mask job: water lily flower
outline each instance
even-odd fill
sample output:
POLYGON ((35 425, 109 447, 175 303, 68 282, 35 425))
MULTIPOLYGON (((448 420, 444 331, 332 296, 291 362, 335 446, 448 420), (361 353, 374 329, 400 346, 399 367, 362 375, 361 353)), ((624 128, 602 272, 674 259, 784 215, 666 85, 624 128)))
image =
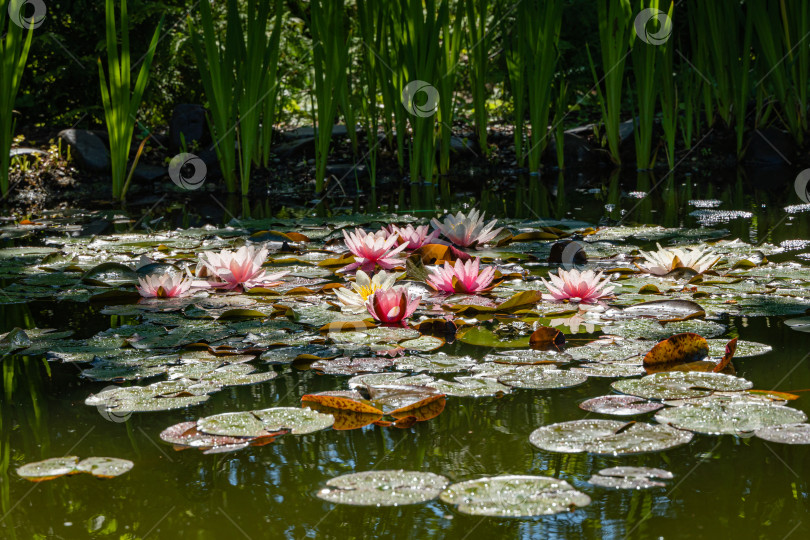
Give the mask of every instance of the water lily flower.
POLYGON ((420 297, 409 297, 408 290, 405 286, 399 286, 384 290, 379 290, 373 293, 368 299, 366 303, 366 307, 368 311, 375 320, 384 324, 400 324, 414 313, 420 302, 420 297))
POLYGON ((597 273, 592 270, 581 272, 576 269, 568 271, 559 268, 557 275, 549 274, 551 284, 541 277, 544 284, 551 294, 549 295, 544 294, 542 298, 552 300, 566 300, 588 304, 596 303, 599 299, 609 296, 615 287, 609 285, 609 279, 602 279, 602 272, 597 273))
POLYGON ((689 268, 700 274, 711 268, 719 261, 720 257, 714 255, 709 249, 695 248, 680 249, 676 248, 663 248, 657 243, 658 251, 650 252, 639 251, 645 260, 641 265, 635 264, 638 268, 653 275, 662 276, 678 268, 689 268))
POLYGON ((347 233, 344 229, 343 233, 346 245, 355 257, 355 263, 343 267, 340 271, 349 272, 359 268, 366 272, 373 272, 377 264, 383 269, 390 270, 402 261, 396 256, 408 246, 404 244, 394 247, 398 241, 398 235, 389 234, 385 229, 374 233, 368 233, 358 227, 353 233, 347 233))
POLYGON ((448 214, 442 223, 435 218, 432 219, 431 224, 443 234, 448 239, 454 244, 460 247, 468 247, 485 244, 493 239, 501 232, 502 228, 493 229, 497 223, 496 219, 484 225, 484 213, 479 214, 478 210, 472 209, 467 216, 459 211, 456 215, 448 214))
POLYGON ((415 250, 420 248, 427 244, 434 243, 440 232, 438 229, 428 234, 429 229, 428 225, 417 226, 415 229, 410 223, 405 227, 400 227, 392 224, 388 230, 391 234, 395 234, 399 236, 400 242, 406 244, 408 250, 415 250))
POLYGON ((491 266, 479 271, 480 257, 465 261, 457 260, 453 266, 448 261, 442 266, 427 267, 432 275, 427 278, 428 284, 438 291, 450 293, 460 293, 473 294, 487 290, 494 277, 495 268, 491 266))
POLYGON ((285 271, 273 273, 268 273, 261 267, 268 255, 267 247, 243 246, 236 251, 224 250, 218 253, 205 252, 200 255, 200 265, 198 265, 198 276, 206 273, 219 281, 203 282, 195 281, 195 286, 220 287, 229 290, 240 288, 246 289, 258 286, 271 287, 280 283, 278 279, 289 273, 285 271))
POLYGON ((142 297, 149 298, 173 298, 186 296, 192 285, 192 280, 181 274, 168 272, 161 274, 151 274, 144 277, 138 277, 139 285, 137 288, 142 297))
POLYGON ((396 278, 395 273, 388 273, 384 271, 380 271, 370 278, 368 274, 359 269, 356 274, 356 281, 350 284, 351 289, 345 288, 339 288, 334 291, 338 298, 344 306, 350 310, 359 311, 365 310, 366 302, 371 295, 380 290, 388 290, 394 285, 396 278))

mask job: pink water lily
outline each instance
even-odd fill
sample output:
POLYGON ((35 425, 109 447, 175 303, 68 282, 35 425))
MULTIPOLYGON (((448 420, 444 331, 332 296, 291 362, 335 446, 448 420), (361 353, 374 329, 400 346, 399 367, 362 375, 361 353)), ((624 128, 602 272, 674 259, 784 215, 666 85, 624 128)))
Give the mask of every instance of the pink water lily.
POLYGON ((596 303, 600 299, 610 295, 615 287, 609 285, 609 279, 602 279, 602 272, 597 273, 591 270, 581 272, 575 269, 568 271, 559 268, 557 275, 549 274, 550 284, 544 278, 540 278, 551 294, 543 294, 543 299, 566 300, 588 304, 596 303))
POLYGON ((379 290, 369 297, 366 303, 366 307, 371 316, 377 321, 386 324, 402 324, 404 320, 410 317, 415 311, 419 305, 420 301, 420 297, 410 297, 407 288, 403 286, 399 286, 384 290, 379 290))
POLYGON ((192 280, 181 274, 173 273, 158 274, 148 275, 144 277, 138 277, 139 285, 137 289, 143 298, 172 298, 181 297, 187 295, 192 285, 192 280))
POLYGON ((396 256, 408 246, 404 244, 394 247, 398 241, 398 235, 390 234, 385 229, 374 233, 368 233, 358 227, 353 233, 347 233, 344 229, 343 233, 346 245, 355 258, 355 262, 342 268, 340 271, 347 272, 353 271, 359 268, 366 272, 373 272, 377 265, 386 270, 392 269, 402 261, 396 256))
POLYGON ((197 269, 197 277, 207 273, 216 281, 194 281, 195 286, 221 287, 227 290, 246 289, 259 286, 270 287, 281 283, 278 279, 284 276, 289 272, 268 273, 261 267, 268 255, 267 247, 243 246, 235 251, 224 250, 218 253, 205 252, 200 255, 200 263, 197 269))
POLYGON ((429 225, 424 225, 415 227, 409 223, 406 227, 399 227, 396 225, 391 225, 388 230, 391 234, 399 236, 400 242, 405 244, 407 250, 415 250, 420 248, 427 244, 434 243, 440 233, 439 229, 429 233, 429 225))
POLYGON ((487 267, 479 272, 480 257, 465 261, 457 260, 453 266, 448 261, 442 266, 427 267, 432 275, 427 278, 428 284, 439 292, 473 294, 487 290, 494 277, 495 267, 487 267))
POLYGON ((467 215, 459 211, 456 215, 448 214, 442 223, 434 217, 430 223, 443 234, 446 238, 459 247, 470 247, 484 244, 492 240, 501 232, 502 228, 494 229, 498 221, 494 220, 484 225, 484 214, 473 208, 467 215))

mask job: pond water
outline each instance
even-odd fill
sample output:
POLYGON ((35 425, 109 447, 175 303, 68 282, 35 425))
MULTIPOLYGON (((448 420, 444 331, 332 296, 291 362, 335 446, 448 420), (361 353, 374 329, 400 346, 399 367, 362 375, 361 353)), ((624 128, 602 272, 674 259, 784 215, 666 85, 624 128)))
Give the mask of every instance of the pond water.
MULTIPOLYGON (((269 444, 209 456, 195 449, 177 451, 158 437, 167 426, 224 412, 300 406, 302 395, 346 388, 347 376, 322 374, 310 369, 252 361, 259 372, 274 370, 278 377, 258 384, 225 387, 200 405, 178 410, 136 413, 122 423, 83 401, 114 383, 79 376, 88 364, 48 361, 39 353, 7 355, 2 359, 0 534, 3 538, 363 538, 388 536, 398 538, 804 538, 810 533, 810 446, 773 443, 747 433, 720 436, 696 433, 690 443, 664 451, 620 456, 548 452, 531 445, 528 436, 540 426, 585 418, 616 418, 584 411, 577 405, 587 399, 612 393, 613 378, 591 377, 575 388, 544 390, 518 389, 495 397, 448 397, 444 410, 436 417, 404 429, 372 425, 352 430, 327 429, 304 435, 284 434, 269 444), (391 469, 426 471, 442 475, 455 482, 503 474, 550 476, 564 480, 591 498, 590 505, 551 516, 520 518, 472 517, 439 500, 399 507, 368 507, 331 504, 315 496, 329 479, 352 472, 391 469), (118 457, 131 460, 135 467, 123 476, 102 480, 81 474, 33 484, 14 473, 21 464, 65 455, 118 457), (675 475, 664 487, 644 490, 612 490, 588 484, 588 479, 600 469, 621 465, 657 467, 675 475)), ((738 266, 735 272, 757 274, 754 289, 720 291, 700 286, 668 297, 690 297, 706 308, 708 318, 723 326, 720 338, 767 344, 772 350, 760 355, 733 359, 736 375, 752 382, 755 389, 794 392, 801 397, 787 404, 810 415, 810 333, 796 331, 784 323, 810 307, 806 294, 808 243, 793 241, 810 238, 810 211, 798 205, 791 181, 756 195, 745 177, 726 180, 685 178, 664 180, 651 197, 640 198, 658 182, 642 177, 635 186, 622 179, 561 189, 552 181, 542 187, 528 178, 515 194, 473 193, 483 208, 505 217, 512 232, 540 225, 535 214, 549 217, 544 223, 577 231, 601 223, 611 225, 596 235, 582 238, 594 265, 609 268, 629 266, 621 257, 634 247, 737 239, 760 248, 770 262, 757 261, 754 248, 714 247, 725 254, 718 273, 731 272, 736 260, 748 258, 758 267, 738 266), (644 223, 683 230, 637 229, 644 223)), ((74 281, 35 281, 47 250, 16 249, 25 246, 84 250, 88 259, 75 262, 83 271, 107 259, 119 261, 155 252, 156 246, 128 236, 127 226, 115 225, 121 232, 95 240, 71 235, 67 222, 86 223, 111 215, 94 213, 63 219, 43 217, 30 233, 7 233, 2 255, 4 295, 0 333, 17 327, 73 330, 68 340, 85 340, 111 328, 124 328, 167 313, 129 311, 135 299, 86 299, 102 289, 74 292, 82 272, 63 272, 74 281), (47 296, 48 289, 65 297, 58 302, 47 296)), ((314 220, 297 227, 291 221, 231 221, 235 229, 199 231, 198 241, 217 248, 230 246, 245 232, 272 229, 318 235, 314 220)), ((501 253, 521 253, 518 263, 532 275, 546 275, 549 240, 499 247, 501 253)), ((163 254, 191 254, 202 249, 186 235, 169 238, 156 231, 163 254)), ((481 360, 491 349, 455 340, 438 350, 481 360)), ((640 301, 637 281, 621 287, 624 306, 640 301)), ((582 345, 600 333, 568 335, 568 346, 582 345)), ((322 322, 313 315, 307 332, 314 335, 322 322)), ((198 321, 199 311, 185 310, 188 321, 198 321)), ((652 412, 631 419, 654 423, 652 412)), ((166 376, 123 383, 145 385, 166 376)), ((331 224, 348 227, 351 221, 334 218, 331 224)), ((528 288, 542 288, 541 282, 524 281, 528 288)), ((353 219, 360 224, 386 218, 353 219)), ((204 340, 207 326, 193 336, 204 340)), ((207 307, 219 315, 222 306, 207 307)))

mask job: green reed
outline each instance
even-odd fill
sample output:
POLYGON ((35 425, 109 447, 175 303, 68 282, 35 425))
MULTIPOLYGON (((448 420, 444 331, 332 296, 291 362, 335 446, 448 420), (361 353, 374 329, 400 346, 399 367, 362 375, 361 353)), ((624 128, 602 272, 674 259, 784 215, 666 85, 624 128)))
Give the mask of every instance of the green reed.
POLYGON ((525 102, 526 80, 525 45, 516 31, 507 38, 506 53, 505 57, 513 104, 514 142, 517 166, 523 166, 525 155, 523 149, 525 133, 525 116, 526 106, 525 102))
POLYGON ((697 26, 692 29, 696 32, 696 38, 703 48, 703 53, 708 61, 708 69, 702 72, 713 79, 713 98, 716 110, 726 125, 735 129, 737 156, 742 155, 747 104, 751 94, 750 69, 752 56, 750 52, 753 34, 753 19, 750 9, 742 10, 739 5, 733 2, 706 2, 694 0, 689 5, 689 10, 695 10, 697 26))
POLYGON ((385 24, 380 22, 387 20, 389 3, 372 0, 357 0, 358 22, 362 44, 360 51, 362 69, 360 71, 362 95, 360 113, 369 148, 366 157, 369 170, 370 184, 373 190, 376 186, 377 158, 377 139, 382 119, 378 105, 378 94, 380 90, 380 65, 382 61, 379 53, 385 48, 385 24))
MULTIPOLYGON (((425 0, 423 5, 423 0, 395 0, 391 18, 392 28, 391 38, 397 50, 399 63, 405 76, 400 81, 402 92, 407 84, 422 81, 435 88, 443 74, 439 64, 445 65, 442 60, 441 37, 445 26, 449 24, 449 0, 442 0, 437 8, 436 0, 425 0)), ((408 114, 407 119, 411 126, 412 133, 409 157, 411 182, 413 186, 421 178, 428 184, 432 184, 435 165, 435 114, 428 114, 429 103, 423 103, 424 90, 410 96, 410 101, 426 112, 418 114, 408 114)))
POLYGON ((448 174, 450 167, 450 158, 452 131, 454 116, 454 91, 458 78, 456 74, 456 69, 462 45, 462 22, 464 18, 461 10, 460 2, 457 2, 446 24, 442 24, 441 35, 441 47, 436 86, 439 94, 438 115, 440 140, 439 145, 439 170, 441 174, 448 174))
MULTIPOLYGON (((667 74, 662 72, 661 59, 662 61, 661 47, 666 47, 666 43, 662 44, 648 43, 641 39, 635 39, 632 51, 633 72, 636 84, 635 92, 636 96, 637 116, 634 115, 634 133, 636 161, 637 169, 642 171, 654 167, 655 157, 652 153, 653 134, 657 100, 662 76, 665 86, 673 85, 671 71, 667 74)), ((648 8, 657 11, 659 7, 659 0, 641 0, 638 5, 638 11, 648 8)), ((647 32, 656 33, 666 29, 660 28, 661 24, 656 18, 647 23, 647 32)), ((670 18, 673 4, 670 4, 669 14, 670 18)))
POLYGON ((487 102, 488 94, 486 86, 487 78, 490 72, 490 55, 496 42, 497 35, 492 26, 500 20, 503 2, 499 0, 465 0, 466 22, 466 48, 470 66, 470 86, 474 111, 473 118, 475 130, 477 134, 480 147, 485 155, 489 154, 487 143, 487 135, 488 117, 487 102))
POLYGON ((237 0, 227 0, 225 29, 219 32, 209 2, 201 2, 199 29, 190 17, 188 23, 191 41, 210 111, 210 127, 214 145, 228 193, 237 193, 237 180, 242 195, 248 192, 252 164, 261 162, 266 163, 268 158, 275 112, 278 82, 277 70, 283 12, 283 0, 248 0, 246 25, 243 25, 237 0))
POLYGON ((20 13, 24 8, 24 0, 11 0, 0 2, 0 31, 5 34, 0 40, 0 191, 4 197, 9 193, 9 185, 10 148, 13 140, 15 124, 13 116, 13 108, 30 49, 34 31, 34 24, 30 26, 27 31, 13 22, 9 16, 9 12, 20 13))
POLYGON ((761 0, 750 0, 747 5, 752 17, 756 22, 757 50, 762 56, 764 61, 760 66, 758 87, 767 80, 769 93, 773 94, 781 108, 780 118, 787 129, 801 146, 807 126, 808 113, 807 108, 808 76, 808 57, 810 53, 805 39, 810 29, 810 9, 806 2, 787 2, 781 0, 778 4, 761 0))
POLYGON ((626 58, 628 54, 628 48, 634 40, 633 23, 633 14, 629 0, 597 0, 598 24, 603 74, 603 84, 598 76, 589 47, 588 57, 600 104, 607 143, 612 161, 617 164, 621 164, 619 129, 621 114, 622 88, 626 58))
MULTIPOLYGON (((323 189, 329 149, 332 137, 332 128, 340 103, 346 101, 347 83, 348 53, 349 49, 343 0, 312 0, 310 5, 311 28, 313 43, 314 87, 314 119, 316 127, 316 192, 321 193, 323 189)), ((349 130, 355 129, 353 125, 348 125, 349 130)))
MULTIPOLYGON (((675 146, 678 134, 678 122, 680 106, 678 92, 674 71, 674 45, 671 40, 667 41, 657 46, 657 52, 659 57, 657 70, 660 75, 660 87, 659 96, 661 108, 661 123, 666 154, 667 162, 670 169, 674 167, 674 160, 675 146)), ((670 2, 667 14, 671 22, 673 16, 675 2, 670 2)), ((654 165, 655 158, 653 156, 651 166, 654 165)))
POLYGON ((564 169, 564 141, 565 129, 563 121, 567 113, 569 86, 568 82, 562 82, 558 85, 559 89, 554 107, 554 118, 553 123, 555 134, 555 141, 557 164, 560 170, 564 169))
POLYGON ((700 115, 701 97, 705 83, 701 76, 684 60, 680 65, 677 77, 679 90, 676 94, 676 98, 680 97, 683 101, 679 105, 683 112, 678 118, 679 128, 684 145, 687 150, 691 149, 695 136, 700 130, 700 115))
POLYGON ((562 18, 563 0, 548 0, 544 2, 537 0, 524 0, 517 9, 518 26, 517 31, 522 44, 522 60, 525 64, 525 76, 528 83, 528 107, 531 126, 530 145, 527 153, 530 171, 539 171, 541 156, 548 144, 548 127, 552 97, 552 91, 559 54, 558 47, 562 18))
POLYGON ((158 25, 154 33, 133 89, 131 83, 131 59, 129 41, 129 20, 126 0, 121 0, 120 15, 121 32, 119 52, 114 0, 105 0, 105 21, 106 33, 108 82, 101 59, 98 60, 98 64, 105 121, 108 132, 111 162, 112 184, 112 194, 114 199, 122 200, 125 195, 125 188, 128 184, 127 179, 127 165, 137 112, 146 87, 152 62, 158 42, 162 21, 158 25))

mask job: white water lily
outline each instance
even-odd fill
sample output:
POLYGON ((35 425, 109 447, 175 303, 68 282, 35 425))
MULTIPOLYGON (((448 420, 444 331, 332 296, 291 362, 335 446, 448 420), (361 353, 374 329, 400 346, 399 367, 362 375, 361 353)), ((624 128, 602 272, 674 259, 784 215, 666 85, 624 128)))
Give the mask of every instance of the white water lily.
POLYGON ((639 269, 657 276, 663 276, 678 268, 689 268, 700 274, 714 266, 721 258, 709 250, 698 247, 694 248, 664 248, 657 243, 658 251, 652 252, 640 251, 641 256, 646 260, 640 264, 635 264, 639 269))
POLYGON ((473 209, 466 215, 459 211, 456 215, 448 214, 441 223, 434 217, 430 223, 456 246, 464 248, 484 244, 492 240, 501 232, 502 228, 494 229, 498 221, 494 219, 485 225, 483 213, 479 214, 478 209, 473 209))
POLYGON ((378 272, 371 277, 362 270, 358 270, 356 274, 356 280, 350 284, 351 289, 347 288, 339 288, 334 291, 340 301, 347 309, 355 311, 365 311, 368 298, 378 290, 388 290, 393 286, 396 280, 396 274, 383 271, 378 272))

